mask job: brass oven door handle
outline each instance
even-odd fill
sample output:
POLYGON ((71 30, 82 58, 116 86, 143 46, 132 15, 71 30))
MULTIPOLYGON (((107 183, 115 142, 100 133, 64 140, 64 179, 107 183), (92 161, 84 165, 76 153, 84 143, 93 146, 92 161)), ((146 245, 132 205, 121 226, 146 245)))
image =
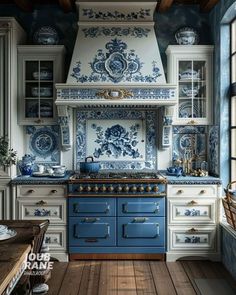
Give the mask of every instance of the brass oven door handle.
POLYGON ((94 223, 100 220, 100 218, 93 218, 87 217, 82 220, 80 221, 87 223, 94 223))
POLYGON ((145 217, 135 217, 132 222, 135 223, 143 223, 147 221, 149 219, 145 217))

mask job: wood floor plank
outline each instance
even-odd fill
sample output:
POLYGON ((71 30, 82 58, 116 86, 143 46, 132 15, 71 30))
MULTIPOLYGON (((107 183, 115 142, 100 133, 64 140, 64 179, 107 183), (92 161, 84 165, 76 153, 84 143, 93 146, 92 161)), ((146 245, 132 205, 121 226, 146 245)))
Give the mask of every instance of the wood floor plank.
POLYGON ((63 280, 61 286, 60 290, 59 295, 77 295, 79 291, 80 287, 81 280, 83 272, 84 264, 86 262, 82 261, 77 261, 75 262, 70 262, 67 269, 63 280))
POLYGON ((178 262, 167 262, 166 264, 175 287, 176 291, 178 295, 195 295, 196 293, 189 279, 182 266, 180 262, 176 261, 178 262))
POLYGON ((137 295, 136 288, 135 276, 134 272, 133 261, 118 261, 118 279, 117 284, 118 290, 117 294, 120 295, 137 295))
POLYGON ((134 269, 136 285, 137 293, 139 295, 156 295, 156 291, 149 263, 148 261, 134 261, 134 269))
POLYGON ((81 280, 80 289, 78 295, 97 295, 98 293, 98 289, 100 273, 101 263, 100 261, 86 261, 84 265, 83 272, 81 280))
POLYGON ((168 270, 165 262, 155 261, 151 261, 150 263, 150 267, 151 269, 154 282, 157 294, 160 295, 176 295, 176 292, 172 281, 168 270))
POLYGON ((68 263, 66 262, 55 262, 53 265, 53 269, 51 274, 51 278, 47 283, 49 287, 49 291, 48 291, 47 295, 53 295, 58 294, 66 271, 68 266, 68 263))
POLYGON ((102 261, 100 273, 99 287, 98 294, 101 295, 117 295, 118 289, 117 285, 118 273, 118 261, 102 261))

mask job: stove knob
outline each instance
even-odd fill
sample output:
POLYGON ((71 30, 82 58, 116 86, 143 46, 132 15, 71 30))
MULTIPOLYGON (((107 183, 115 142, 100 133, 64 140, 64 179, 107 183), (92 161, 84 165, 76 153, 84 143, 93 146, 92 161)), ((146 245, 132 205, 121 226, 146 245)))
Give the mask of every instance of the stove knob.
POLYGON ((154 192, 158 192, 159 191, 159 187, 156 185, 154 185, 153 190, 154 192))
POLYGON ((137 190, 137 188, 134 184, 131 188, 132 193, 133 192, 136 192, 137 190))
POLYGON ((100 189, 102 192, 106 192, 106 186, 104 185, 102 185, 100 189))
POLYGON ((76 189, 78 192, 82 192, 83 190, 83 186, 81 185, 76 189))
POLYGON ((139 192, 143 192, 144 191, 144 187, 143 186, 139 186, 138 189, 139 192))
POLYGON ((88 185, 86 188, 86 191, 89 192, 91 191, 91 186, 88 185))
POLYGON ((122 187, 123 186, 119 185, 116 187, 116 191, 118 192, 121 192, 122 191, 122 187))
POLYGON ((150 185, 146 186, 145 190, 147 191, 145 192, 150 192, 152 189, 150 185))
POLYGON ((108 188, 109 193, 110 192, 113 192, 114 190, 113 184, 112 186, 111 184, 108 188))
POLYGON ((93 188, 94 193, 95 192, 98 192, 99 189, 97 185, 96 184, 93 188))
POLYGON ((129 192, 129 186, 127 185, 125 185, 124 190, 125 192, 129 192))

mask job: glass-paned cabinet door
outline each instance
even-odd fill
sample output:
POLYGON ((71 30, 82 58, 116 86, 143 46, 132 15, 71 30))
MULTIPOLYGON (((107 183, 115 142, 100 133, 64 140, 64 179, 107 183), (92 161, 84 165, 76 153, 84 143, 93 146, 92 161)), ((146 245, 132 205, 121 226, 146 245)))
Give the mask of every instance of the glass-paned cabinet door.
POLYGON ((213 75, 212 64, 213 46, 207 45, 191 45, 193 46, 169 45, 166 51, 168 59, 168 82, 171 83, 176 84, 178 91, 178 102, 176 106, 174 124, 189 124, 204 125, 211 124, 212 119, 211 116, 212 94, 212 79, 213 75))
POLYGON ((64 59, 63 60, 64 51, 63 46, 52 46, 44 48, 37 48, 40 46, 18 46, 18 60, 19 64, 18 68, 19 72, 19 95, 18 93, 19 111, 18 118, 19 124, 25 125, 30 124, 56 124, 56 109, 54 103, 56 96, 54 83, 62 82, 62 75, 64 59))

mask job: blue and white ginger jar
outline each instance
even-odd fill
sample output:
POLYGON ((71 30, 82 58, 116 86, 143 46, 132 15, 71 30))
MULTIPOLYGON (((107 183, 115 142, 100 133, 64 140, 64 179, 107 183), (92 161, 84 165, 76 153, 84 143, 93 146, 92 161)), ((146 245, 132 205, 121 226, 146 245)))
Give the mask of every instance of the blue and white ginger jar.
POLYGON ((19 169, 23 177, 24 176, 29 176, 27 177, 31 176, 32 172, 33 172, 33 168, 34 164, 35 156, 33 156, 29 154, 25 154, 22 158, 23 159, 19 161, 19 169))

